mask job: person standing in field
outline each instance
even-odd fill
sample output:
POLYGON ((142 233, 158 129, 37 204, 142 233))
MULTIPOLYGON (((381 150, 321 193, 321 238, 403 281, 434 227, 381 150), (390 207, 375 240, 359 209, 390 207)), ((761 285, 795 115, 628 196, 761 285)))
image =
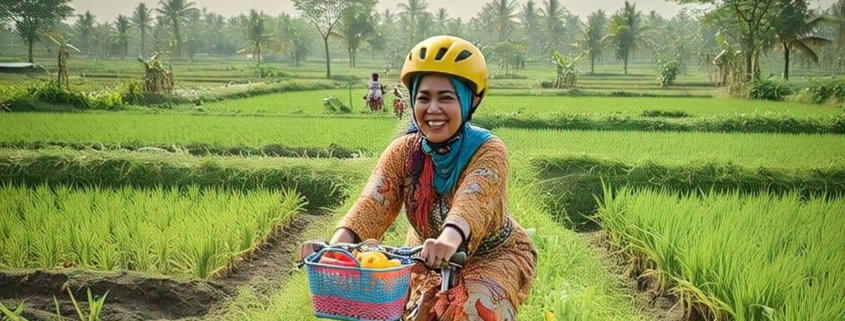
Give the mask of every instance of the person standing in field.
MULTIPOLYGON (((508 156, 504 142, 487 130, 470 125, 470 119, 489 90, 486 60, 477 47, 464 39, 450 36, 437 36, 422 41, 409 52, 401 74, 401 81, 410 91, 412 126, 406 133, 392 142, 382 154, 362 194, 338 224, 330 243, 355 243, 369 239, 381 239, 398 215, 403 206, 411 226, 406 237, 406 246, 424 246, 421 255, 429 267, 435 267, 458 251, 465 251, 469 257, 456 277, 456 286, 440 293, 438 274, 419 265, 412 270, 409 299, 405 315, 416 315, 415 321, 463 321, 467 320, 504 321, 515 320, 519 306, 527 299, 535 276, 537 252, 526 231, 512 218, 507 208, 508 156)), ((300 261, 307 255, 312 246, 306 241, 300 253, 300 261)))

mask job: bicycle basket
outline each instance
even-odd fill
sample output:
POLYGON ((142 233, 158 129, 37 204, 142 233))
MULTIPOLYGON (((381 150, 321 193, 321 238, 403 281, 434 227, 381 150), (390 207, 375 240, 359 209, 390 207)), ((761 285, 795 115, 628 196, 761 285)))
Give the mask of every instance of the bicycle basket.
POLYGON ((327 248, 311 255, 305 259, 306 271, 311 292, 314 312, 317 317, 351 321, 400 320, 407 300, 410 278, 411 264, 385 269, 368 269, 357 267, 337 266, 318 263, 323 254, 329 251, 338 252, 351 258, 351 254, 345 250, 327 248))

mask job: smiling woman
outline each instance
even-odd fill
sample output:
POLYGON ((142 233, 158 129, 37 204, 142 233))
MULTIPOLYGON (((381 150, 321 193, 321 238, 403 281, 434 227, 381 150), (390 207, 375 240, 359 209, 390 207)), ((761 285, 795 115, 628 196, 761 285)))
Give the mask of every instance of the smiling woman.
MULTIPOLYGON (((537 252, 527 233, 512 217, 507 208, 508 165, 507 151, 503 142, 489 131, 470 125, 469 120, 488 90, 487 66, 483 56, 477 47, 463 39, 447 36, 437 36, 423 41, 413 48, 407 57, 401 77, 405 86, 410 89, 414 113, 411 129, 392 143, 383 153, 361 196, 341 220, 331 243, 351 243, 369 239, 381 239, 398 215, 403 205, 410 225, 405 246, 423 246, 421 256, 431 268, 460 251, 467 253, 467 259, 450 290, 441 293, 438 274, 419 265, 412 270, 409 299, 406 309, 408 320, 454 320, 515 321, 517 311, 530 292, 537 264, 537 252)), ((303 257, 308 255, 311 244, 305 243, 301 252, 303 257)))

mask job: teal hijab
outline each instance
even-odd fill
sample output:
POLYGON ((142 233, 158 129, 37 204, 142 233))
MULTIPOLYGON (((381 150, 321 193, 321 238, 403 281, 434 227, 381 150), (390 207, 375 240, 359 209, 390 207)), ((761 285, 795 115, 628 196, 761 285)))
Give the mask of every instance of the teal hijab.
MULTIPOLYGON (((441 143, 431 143, 423 135, 422 144, 423 152, 431 156, 434 169, 434 188, 439 195, 444 195, 453 190, 459 177, 474 154, 483 143, 494 136, 490 131, 469 124, 472 110, 473 91, 466 83, 451 76, 450 78, 461 106, 461 112, 462 124, 454 136, 441 143)), ((422 76, 417 76, 412 80, 411 97, 411 103, 412 109, 422 76)), ((415 112, 408 133, 419 132, 415 112)))

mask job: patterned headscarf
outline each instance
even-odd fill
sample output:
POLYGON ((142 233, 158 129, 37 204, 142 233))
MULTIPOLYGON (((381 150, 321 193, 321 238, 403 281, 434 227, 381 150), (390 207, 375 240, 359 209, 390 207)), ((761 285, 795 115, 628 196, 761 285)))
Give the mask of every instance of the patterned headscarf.
MULTIPOLYGON (((434 169, 434 187, 438 194, 442 195, 448 193, 454 188, 458 178, 478 148, 493 135, 490 131, 469 124, 469 120, 473 111, 472 107, 473 93, 470 87, 464 82, 453 77, 450 78, 461 106, 462 123, 459 129, 452 137, 441 143, 432 143, 423 137, 422 142, 422 150, 432 158, 434 169)), ((422 76, 417 76, 412 81, 411 98, 412 109, 422 76)), ((415 113, 412 113, 412 124, 409 133, 419 132, 418 121, 415 113)))

